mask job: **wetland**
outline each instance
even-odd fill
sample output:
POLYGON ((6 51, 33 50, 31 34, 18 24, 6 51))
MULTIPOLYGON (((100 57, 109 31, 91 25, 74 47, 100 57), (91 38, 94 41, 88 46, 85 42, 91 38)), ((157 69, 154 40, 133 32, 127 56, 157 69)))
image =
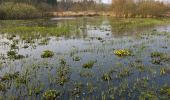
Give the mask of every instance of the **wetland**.
POLYGON ((170 25, 170 19, 166 18, 125 18, 101 17, 95 17, 57 18, 22 20, 0 20, 0 100, 47 100, 95 100, 168 100, 170 97, 170 25))

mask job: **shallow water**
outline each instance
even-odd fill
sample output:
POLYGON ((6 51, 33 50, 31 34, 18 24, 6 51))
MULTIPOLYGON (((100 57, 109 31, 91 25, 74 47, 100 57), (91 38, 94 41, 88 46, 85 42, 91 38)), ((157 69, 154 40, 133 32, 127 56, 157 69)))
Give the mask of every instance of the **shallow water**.
MULTIPOLYGON (((10 98, 23 99, 42 99, 44 93, 48 90, 58 90, 61 94, 56 98, 61 99, 96 99, 125 99, 134 100, 147 97, 147 93, 154 97, 156 96, 160 99, 167 99, 170 97, 166 94, 161 94, 160 91, 165 84, 170 85, 170 47, 170 40, 169 25, 161 26, 133 27, 134 28, 118 32, 115 28, 111 26, 109 18, 93 17, 86 17, 84 18, 77 18, 61 19, 55 18, 51 19, 31 20, 18 22, 12 21, 10 25, 19 26, 41 26, 56 27, 62 25, 67 25, 72 28, 69 34, 60 36, 59 37, 50 35, 41 37, 37 39, 33 39, 35 43, 27 43, 21 38, 22 34, 18 34, 11 40, 8 39, 9 33, 1 33, 0 38, 0 53, 1 71, 0 69, 1 82, 5 83, 7 88, 4 92, 0 89, 1 98, 12 99, 10 98), (161 61, 158 63, 153 63, 151 55, 154 52, 160 52, 166 55, 166 61, 161 61), (17 60, 15 59, 8 59, 7 52, 11 50, 15 50, 17 53, 25 56, 25 58, 17 60), (120 49, 129 49, 133 54, 130 56, 121 57, 114 54, 114 51, 120 49), (51 58, 41 58, 42 53, 46 50, 54 51, 54 56, 51 58), (2 80, 6 73, 15 73, 16 71, 20 74, 15 78, 11 78, 7 80, 2 80), (95 63, 91 68, 83 68, 82 65, 90 61, 95 63), (108 74, 112 78, 108 81, 102 79, 104 74, 108 74), (24 77, 27 82, 25 83, 16 83, 19 78, 24 77), (19 41, 15 44, 19 49, 11 49, 11 45, 15 40, 19 41), (48 43, 44 45, 40 45, 40 41, 47 38, 49 39, 48 43), (65 64, 59 63, 62 58, 67 63, 65 64), (161 75, 161 68, 163 68, 167 71, 161 75), (63 77, 67 79, 63 83, 62 79, 63 77), (22 48, 27 44, 29 48, 22 48), (73 59, 77 57, 77 62, 73 59), (59 77, 61 73, 65 74, 59 77)), ((6 27, 4 23, 5 21, 1 22, 1 27, 6 27)))

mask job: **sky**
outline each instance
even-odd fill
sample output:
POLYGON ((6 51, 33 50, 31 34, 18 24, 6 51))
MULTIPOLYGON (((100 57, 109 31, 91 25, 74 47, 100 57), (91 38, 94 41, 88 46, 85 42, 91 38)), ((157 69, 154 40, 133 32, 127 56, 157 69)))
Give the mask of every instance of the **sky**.
POLYGON ((111 3, 111 0, 103 0, 103 3, 111 3))
MULTIPOLYGON (((111 0, 102 0, 104 4, 105 3, 111 3, 111 0)), ((156 0, 159 1, 170 2, 170 0, 156 0)))

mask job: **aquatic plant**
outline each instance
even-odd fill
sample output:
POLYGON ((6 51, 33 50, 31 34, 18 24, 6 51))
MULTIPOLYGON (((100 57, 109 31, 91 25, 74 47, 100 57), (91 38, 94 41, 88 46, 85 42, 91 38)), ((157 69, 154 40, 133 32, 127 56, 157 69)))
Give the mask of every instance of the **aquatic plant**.
POLYGON ((48 45, 50 38, 44 38, 46 39, 42 39, 39 44, 40 45, 48 45))
POLYGON ((83 84, 80 82, 76 82, 74 85, 74 90, 73 88, 72 94, 77 97, 79 97, 82 91, 83 84))
POLYGON ((170 59, 169 55, 165 54, 167 53, 156 52, 152 52, 151 55, 152 61, 151 59, 152 64, 156 64, 159 65, 163 62, 165 62, 170 61, 170 59))
POLYGON ((78 56, 74 56, 73 59, 73 61, 80 61, 80 57, 78 56))
POLYGON ((10 59, 23 59, 25 57, 22 55, 16 53, 18 52, 14 51, 9 51, 8 50, 7 55, 10 59))
POLYGON ((127 56, 131 56, 131 51, 126 49, 117 49, 119 50, 114 50, 114 54, 120 57, 127 56))
POLYGON ((164 85, 161 89, 161 91, 160 89, 161 94, 166 95, 170 97, 170 86, 166 85, 164 85))
POLYGON ((95 62, 96 61, 90 61, 82 65, 83 68, 92 68, 95 62))
POLYGON ((8 51, 7 54, 7 56, 13 57, 17 54, 16 51, 8 51))
POLYGON ((41 58, 50 58, 54 56, 54 52, 53 51, 45 50, 47 51, 43 51, 42 55, 41 53, 41 58))
POLYGON ((83 77, 91 77, 95 74, 93 72, 85 71, 87 70, 83 70, 80 72, 80 76, 83 77))
POLYGON ((130 70, 127 68, 124 69, 117 74, 117 77, 120 78, 126 77, 130 75, 130 70))
POLYGON ((46 100, 57 100, 55 99, 61 95, 61 93, 59 91, 55 90, 48 90, 43 94, 43 98, 46 100))
POLYGON ((151 60, 152 64, 160 65, 161 63, 161 59, 157 58, 159 59, 152 58, 154 59, 151 60))
POLYGON ((102 75, 102 79, 105 81, 109 81, 112 80, 111 74, 109 73, 105 73, 102 75))
POLYGON ((7 89, 5 83, 0 82, 0 91, 5 91, 7 89))
POLYGON ((152 58, 159 57, 163 57, 164 55, 164 53, 158 52, 152 52, 151 55, 152 58))
POLYGON ((100 40, 104 40, 100 37, 97 37, 97 40, 102 41, 100 40))
POLYGON ((160 71, 160 75, 165 75, 166 73, 165 68, 161 68, 160 71))
POLYGON ((5 73, 5 74, 1 79, 2 81, 11 80, 17 78, 19 76, 19 72, 16 72, 12 74, 10 73, 5 73))
POLYGON ((15 42, 14 44, 11 44, 11 49, 20 49, 18 48, 20 47, 16 46, 15 42))
POLYGON ((19 76, 21 77, 16 78, 16 83, 21 84, 26 84, 27 80, 26 81, 26 77, 22 76, 23 77, 19 76))
POLYGON ((139 97, 139 100, 158 100, 158 99, 157 95, 153 92, 152 91, 148 91, 146 92, 142 92, 139 97))
POLYGON ((87 89, 88 93, 92 93, 98 88, 94 86, 95 85, 91 83, 87 83, 87 89))
POLYGON ((57 83, 61 85, 64 85, 64 83, 69 81, 69 76, 70 68, 64 64, 67 62, 63 62, 63 59, 61 62, 61 66, 57 68, 57 83))
POLYGON ((30 45, 24 45, 23 48, 25 48, 25 49, 30 47, 28 46, 30 45))

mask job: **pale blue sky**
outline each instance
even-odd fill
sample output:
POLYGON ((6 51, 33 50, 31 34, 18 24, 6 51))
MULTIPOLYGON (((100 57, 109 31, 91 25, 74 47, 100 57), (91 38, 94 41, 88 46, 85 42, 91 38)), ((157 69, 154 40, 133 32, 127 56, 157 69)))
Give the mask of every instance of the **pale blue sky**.
POLYGON ((111 3, 111 0, 103 0, 104 3, 111 3))
MULTIPOLYGON (((104 4, 105 3, 111 3, 112 0, 102 0, 104 4)), ((170 0, 155 0, 158 1, 170 2, 170 0)))

